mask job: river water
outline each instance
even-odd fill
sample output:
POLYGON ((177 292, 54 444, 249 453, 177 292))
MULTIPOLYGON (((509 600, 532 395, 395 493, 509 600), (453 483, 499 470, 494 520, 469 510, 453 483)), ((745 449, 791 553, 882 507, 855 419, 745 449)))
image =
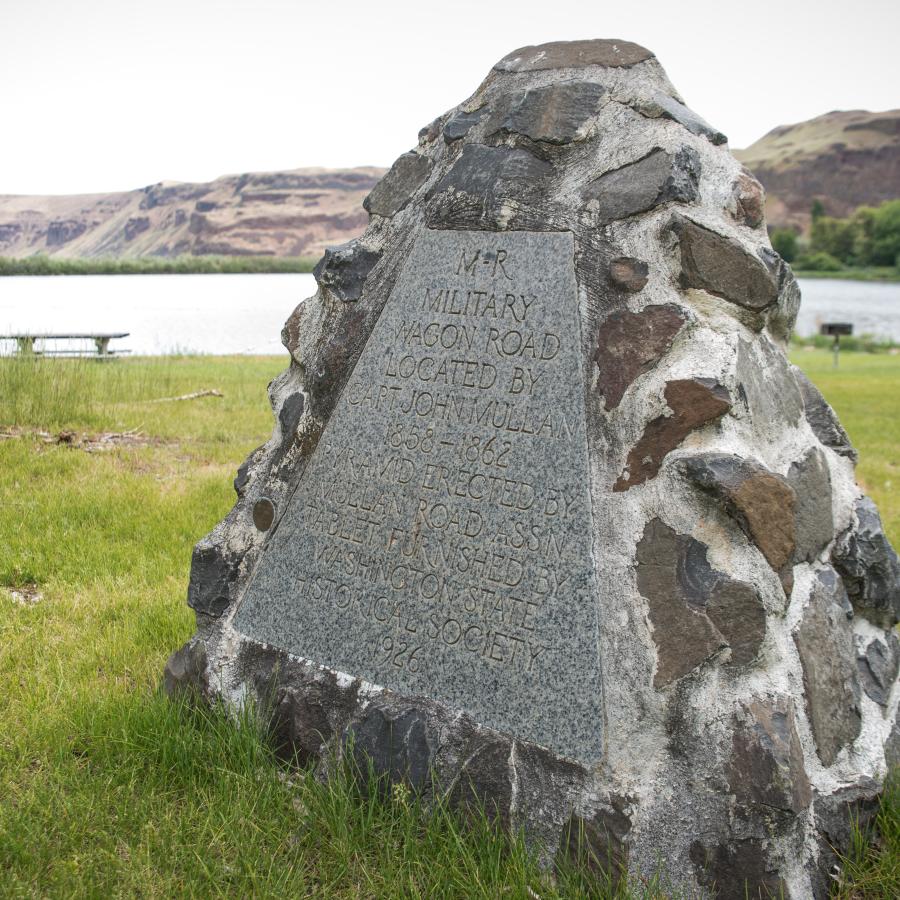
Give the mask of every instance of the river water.
MULTIPOLYGON (((283 323, 297 304, 315 292, 314 276, 307 274, 247 275, 169 275, 0 277, 0 335, 18 332, 129 332, 129 338, 112 342, 112 347, 128 348, 135 354, 155 355, 180 352, 216 354, 279 354, 284 352, 279 339, 283 323)), ((796 330, 803 336, 815 333, 822 321, 853 322, 855 334, 869 333, 900 342, 900 283, 879 283, 818 279, 801 281, 803 300, 796 330)), ((0 342, 0 354, 12 350, 9 342, 0 342)))

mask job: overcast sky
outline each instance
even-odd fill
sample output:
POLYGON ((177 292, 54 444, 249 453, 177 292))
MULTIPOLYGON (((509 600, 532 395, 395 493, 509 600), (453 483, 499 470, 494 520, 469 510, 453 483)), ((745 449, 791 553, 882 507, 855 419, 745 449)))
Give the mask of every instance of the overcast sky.
POLYGON ((0 0, 0 193, 76 193, 132 189, 161 180, 205 181, 226 173, 317 166, 387 165, 416 142, 418 129, 471 94, 495 61, 519 46, 553 40, 598 37, 632 40, 653 50, 688 104, 731 138, 731 147, 745 147, 776 125, 803 120, 833 109, 900 107, 899 0, 790 0, 737 3, 726 0, 592 0, 397 2, 386 0, 254 0, 0 0))

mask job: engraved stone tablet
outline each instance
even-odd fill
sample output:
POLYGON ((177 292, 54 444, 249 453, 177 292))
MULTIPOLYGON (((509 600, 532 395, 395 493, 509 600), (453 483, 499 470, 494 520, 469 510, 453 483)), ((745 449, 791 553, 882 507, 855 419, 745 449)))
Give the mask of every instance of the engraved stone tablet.
POLYGON ((584 763, 601 757, 602 705, 580 334, 571 233, 485 233, 422 231, 349 380, 301 482, 267 543, 236 615, 235 627, 247 636, 404 694, 427 696, 469 713, 479 723, 517 735, 584 763))

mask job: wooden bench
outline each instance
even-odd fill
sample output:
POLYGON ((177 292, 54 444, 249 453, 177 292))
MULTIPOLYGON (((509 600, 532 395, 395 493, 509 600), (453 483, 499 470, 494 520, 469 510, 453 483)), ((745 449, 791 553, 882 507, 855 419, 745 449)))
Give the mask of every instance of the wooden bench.
POLYGON ((110 359, 132 352, 127 349, 110 349, 109 345, 111 340, 127 337, 131 333, 101 333, 97 332, 85 333, 44 333, 31 332, 0 335, 0 341, 11 340, 16 342, 18 356, 40 356, 85 357, 103 359, 110 359), (72 347, 54 348, 36 347, 37 342, 58 341, 77 341, 92 341, 95 349, 72 347))

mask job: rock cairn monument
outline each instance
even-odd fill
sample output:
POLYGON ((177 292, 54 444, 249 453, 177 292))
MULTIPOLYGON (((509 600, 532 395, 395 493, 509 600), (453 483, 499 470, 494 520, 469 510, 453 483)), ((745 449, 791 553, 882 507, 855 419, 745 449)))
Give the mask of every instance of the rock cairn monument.
POLYGON ((669 881, 689 892, 719 896, 825 897, 851 815, 871 815, 888 765, 897 758, 899 565, 873 505, 854 482, 855 450, 820 392, 784 356, 801 297, 790 269, 768 244, 762 187, 730 156, 724 136, 685 106, 652 53, 630 42, 596 40, 522 48, 501 59, 471 98, 427 126, 365 200, 371 223, 359 239, 328 251, 316 269, 318 292, 294 311, 282 331, 291 366, 270 385, 275 432, 238 470, 233 512, 194 550, 188 595, 198 632, 167 664, 168 690, 193 688, 238 705, 250 696, 270 711, 280 746, 321 769, 348 752, 429 798, 442 794, 459 808, 478 802, 511 827, 523 827, 543 861, 586 851, 616 872, 653 874, 663 864, 669 881))

